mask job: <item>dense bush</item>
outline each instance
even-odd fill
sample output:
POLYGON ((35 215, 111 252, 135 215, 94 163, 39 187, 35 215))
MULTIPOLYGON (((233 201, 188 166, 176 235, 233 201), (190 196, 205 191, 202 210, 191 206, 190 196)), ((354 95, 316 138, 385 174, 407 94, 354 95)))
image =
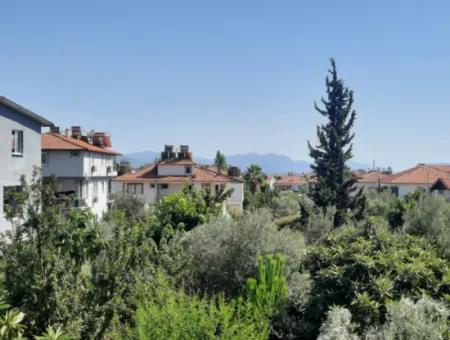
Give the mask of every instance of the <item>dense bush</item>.
POLYGON ((253 213, 246 213, 241 217, 234 220, 226 217, 218 218, 196 228, 185 235, 183 239, 186 254, 191 260, 189 266, 189 284, 193 289, 213 293, 223 292, 228 295, 238 295, 247 279, 255 276, 257 269, 257 258, 264 255, 278 253, 283 254, 286 259, 286 267, 288 274, 297 270, 304 254, 305 248, 302 235, 298 232, 287 229, 278 230, 269 212, 265 210, 260 210, 253 213))
POLYGON ((429 194, 423 194, 418 199, 406 212, 404 216, 405 220, 404 231, 413 235, 424 236, 436 243, 441 251, 445 256, 450 257, 450 204, 441 196, 429 194))
POLYGON ((286 297, 286 283, 284 265, 284 258, 280 255, 259 258, 258 278, 248 278, 246 296, 226 300, 222 295, 202 298, 188 295, 182 291, 175 290, 161 274, 157 275, 155 283, 142 285, 138 291, 139 303, 134 320, 134 326, 129 328, 125 331, 113 331, 110 335, 114 338, 132 337, 138 339, 171 339, 175 340, 182 339, 267 339, 270 331, 270 318, 279 308, 286 297))
POLYGON ((362 328, 384 321, 387 302, 391 300, 398 300, 403 296, 407 297, 418 298, 424 293, 439 299, 450 293, 450 271, 449 262, 439 257, 433 247, 425 240, 406 235, 397 234, 393 233, 386 228, 367 225, 358 227, 347 227, 327 235, 320 244, 311 248, 305 260, 305 267, 310 271, 313 278, 313 286, 310 303, 305 313, 307 321, 312 323, 312 329, 318 329, 329 307, 333 305, 339 305, 348 308, 352 313, 355 322, 360 324, 362 328))
POLYGON ((405 202, 392 194, 390 190, 383 190, 379 191, 373 189, 365 191, 366 197, 366 210, 365 212, 367 216, 372 216, 384 218, 389 224, 393 229, 399 229, 404 224, 403 215, 406 209, 405 202))
POLYGON ((286 194, 281 194, 281 195, 273 199, 272 204, 272 211, 275 218, 279 218, 289 216, 295 215, 299 215, 300 212, 299 199, 296 195, 286 194))
POLYGON ((447 339, 450 335, 448 320, 450 313, 446 306, 427 297, 423 297, 415 303, 410 298, 402 298, 400 301, 387 303, 387 309, 386 322, 382 325, 375 326, 368 330, 365 334, 358 336, 356 332, 356 325, 352 324, 351 315, 348 309, 341 307, 333 307, 329 312, 326 321, 322 324, 319 340, 343 339, 358 339, 375 340, 398 339, 433 340, 447 339))

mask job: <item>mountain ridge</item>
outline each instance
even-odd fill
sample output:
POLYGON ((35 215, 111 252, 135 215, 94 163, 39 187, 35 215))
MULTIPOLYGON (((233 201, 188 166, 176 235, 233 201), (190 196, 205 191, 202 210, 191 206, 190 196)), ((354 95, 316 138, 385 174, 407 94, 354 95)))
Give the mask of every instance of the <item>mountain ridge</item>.
MULTIPOLYGON (((263 171, 269 174, 281 174, 289 172, 302 173, 310 171, 310 162, 303 160, 294 160, 286 155, 271 153, 266 153, 262 154, 254 152, 242 154, 226 155, 227 163, 231 165, 237 166, 244 170, 251 164, 259 164, 263 169, 263 171)), ((145 164, 151 163, 160 157, 160 152, 145 150, 146 151, 135 152, 126 154, 120 158, 130 161, 133 167, 139 167, 145 164)), ((370 165, 360 162, 354 161, 350 161, 349 164, 352 169, 367 169, 371 167, 370 165)), ((194 159, 197 163, 204 164, 211 164, 215 161, 211 158, 201 157, 194 157, 194 159)))

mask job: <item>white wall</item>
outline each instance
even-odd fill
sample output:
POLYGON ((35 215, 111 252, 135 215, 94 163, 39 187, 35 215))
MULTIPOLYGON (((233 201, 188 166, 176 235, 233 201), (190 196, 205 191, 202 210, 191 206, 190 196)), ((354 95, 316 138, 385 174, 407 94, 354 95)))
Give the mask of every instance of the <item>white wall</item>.
POLYGON ((191 165, 175 165, 177 164, 165 165, 159 164, 158 167, 157 172, 158 170, 158 176, 177 176, 192 175, 195 171, 195 167, 191 165), (185 170, 187 166, 191 167, 191 174, 187 174, 185 170))
MULTIPOLYGON (((155 183, 154 188, 151 187, 151 183, 143 182, 143 195, 139 195, 144 199, 144 201, 147 205, 156 203, 158 199, 160 199, 165 196, 169 194, 175 193, 181 191, 185 186, 185 184, 177 183, 169 183, 168 189, 159 189, 159 197, 158 194, 158 184, 155 183)), ((242 211, 243 207, 243 201, 244 197, 243 188, 243 183, 227 183, 225 188, 234 188, 233 192, 231 196, 227 201, 227 205, 232 206, 233 210, 242 211)), ((122 192, 126 192, 127 188, 127 182, 121 182, 116 180, 112 182, 112 193, 122 192)), ((203 187, 201 183, 195 183, 194 187, 200 191, 203 187)), ((216 184, 219 185, 222 183, 211 183, 210 185, 212 190, 214 190, 216 184)), ((132 182, 135 183, 140 183, 138 182, 132 182)))
POLYGON ((9 186, 20 185, 20 176, 25 175, 28 180, 31 179, 34 166, 41 167, 41 126, 36 122, 0 104, 0 197, 0 232, 10 228, 10 224, 4 219, 3 210, 3 186, 9 186), (23 130, 23 156, 13 156, 11 150, 11 134, 14 129, 23 130))

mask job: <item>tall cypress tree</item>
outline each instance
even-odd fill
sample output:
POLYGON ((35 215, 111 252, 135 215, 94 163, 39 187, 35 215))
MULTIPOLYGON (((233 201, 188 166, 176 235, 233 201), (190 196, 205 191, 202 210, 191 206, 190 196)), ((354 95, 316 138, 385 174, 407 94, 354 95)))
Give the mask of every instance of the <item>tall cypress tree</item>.
POLYGON ((356 118, 356 112, 352 109, 353 99, 353 92, 344 85, 343 80, 338 78, 335 63, 331 58, 331 68, 326 79, 326 99, 322 97, 321 101, 324 107, 320 108, 315 102, 315 109, 328 120, 325 124, 317 126, 318 145, 314 147, 308 142, 310 155, 314 160, 312 167, 317 179, 312 197, 316 204, 323 208, 335 206, 337 210, 334 220, 334 225, 339 226, 343 224, 350 212, 357 218, 362 215, 365 205, 365 201, 362 189, 358 190, 355 184, 357 179, 346 164, 353 156, 352 151, 352 141, 355 134, 351 131, 356 118))

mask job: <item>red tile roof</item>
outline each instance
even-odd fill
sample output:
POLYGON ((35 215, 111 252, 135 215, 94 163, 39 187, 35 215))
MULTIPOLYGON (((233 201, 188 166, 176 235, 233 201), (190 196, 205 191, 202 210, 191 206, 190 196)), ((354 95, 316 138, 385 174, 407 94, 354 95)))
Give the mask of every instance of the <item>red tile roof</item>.
POLYGON ((274 186, 278 186, 301 185, 306 184, 306 179, 298 175, 285 175, 283 176, 275 176, 275 181, 274 186))
POLYGON ((83 150, 110 155, 121 155, 121 154, 113 150, 89 144, 89 143, 73 138, 54 133, 46 133, 42 135, 42 150, 83 150))
POLYGON ((226 183, 230 182, 237 183, 242 183, 241 179, 234 178, 220 173, 203 166, 194 165, 195 170, 193 176, 158 176, 157 171, 157 163, 134 173, 128 173, 113 179, 114 181, 125 182, 138 182, 161 183, 226 183))
POLYGON ((450 178, 450 165, 420 164, 413 168, 408 169, 398 173, 384 177, 381 181, 381 183, 386 184, 415 184, 430 185, 437 181, 440 178, 450 178))
POLYGON ((358 182, 363 183, 375 183, 382 182, 384 178, 385 178, 391 175, 377 171, 369 171, 371 172, 363 173, 357 173, 356 175, 358 179, 358 182))

